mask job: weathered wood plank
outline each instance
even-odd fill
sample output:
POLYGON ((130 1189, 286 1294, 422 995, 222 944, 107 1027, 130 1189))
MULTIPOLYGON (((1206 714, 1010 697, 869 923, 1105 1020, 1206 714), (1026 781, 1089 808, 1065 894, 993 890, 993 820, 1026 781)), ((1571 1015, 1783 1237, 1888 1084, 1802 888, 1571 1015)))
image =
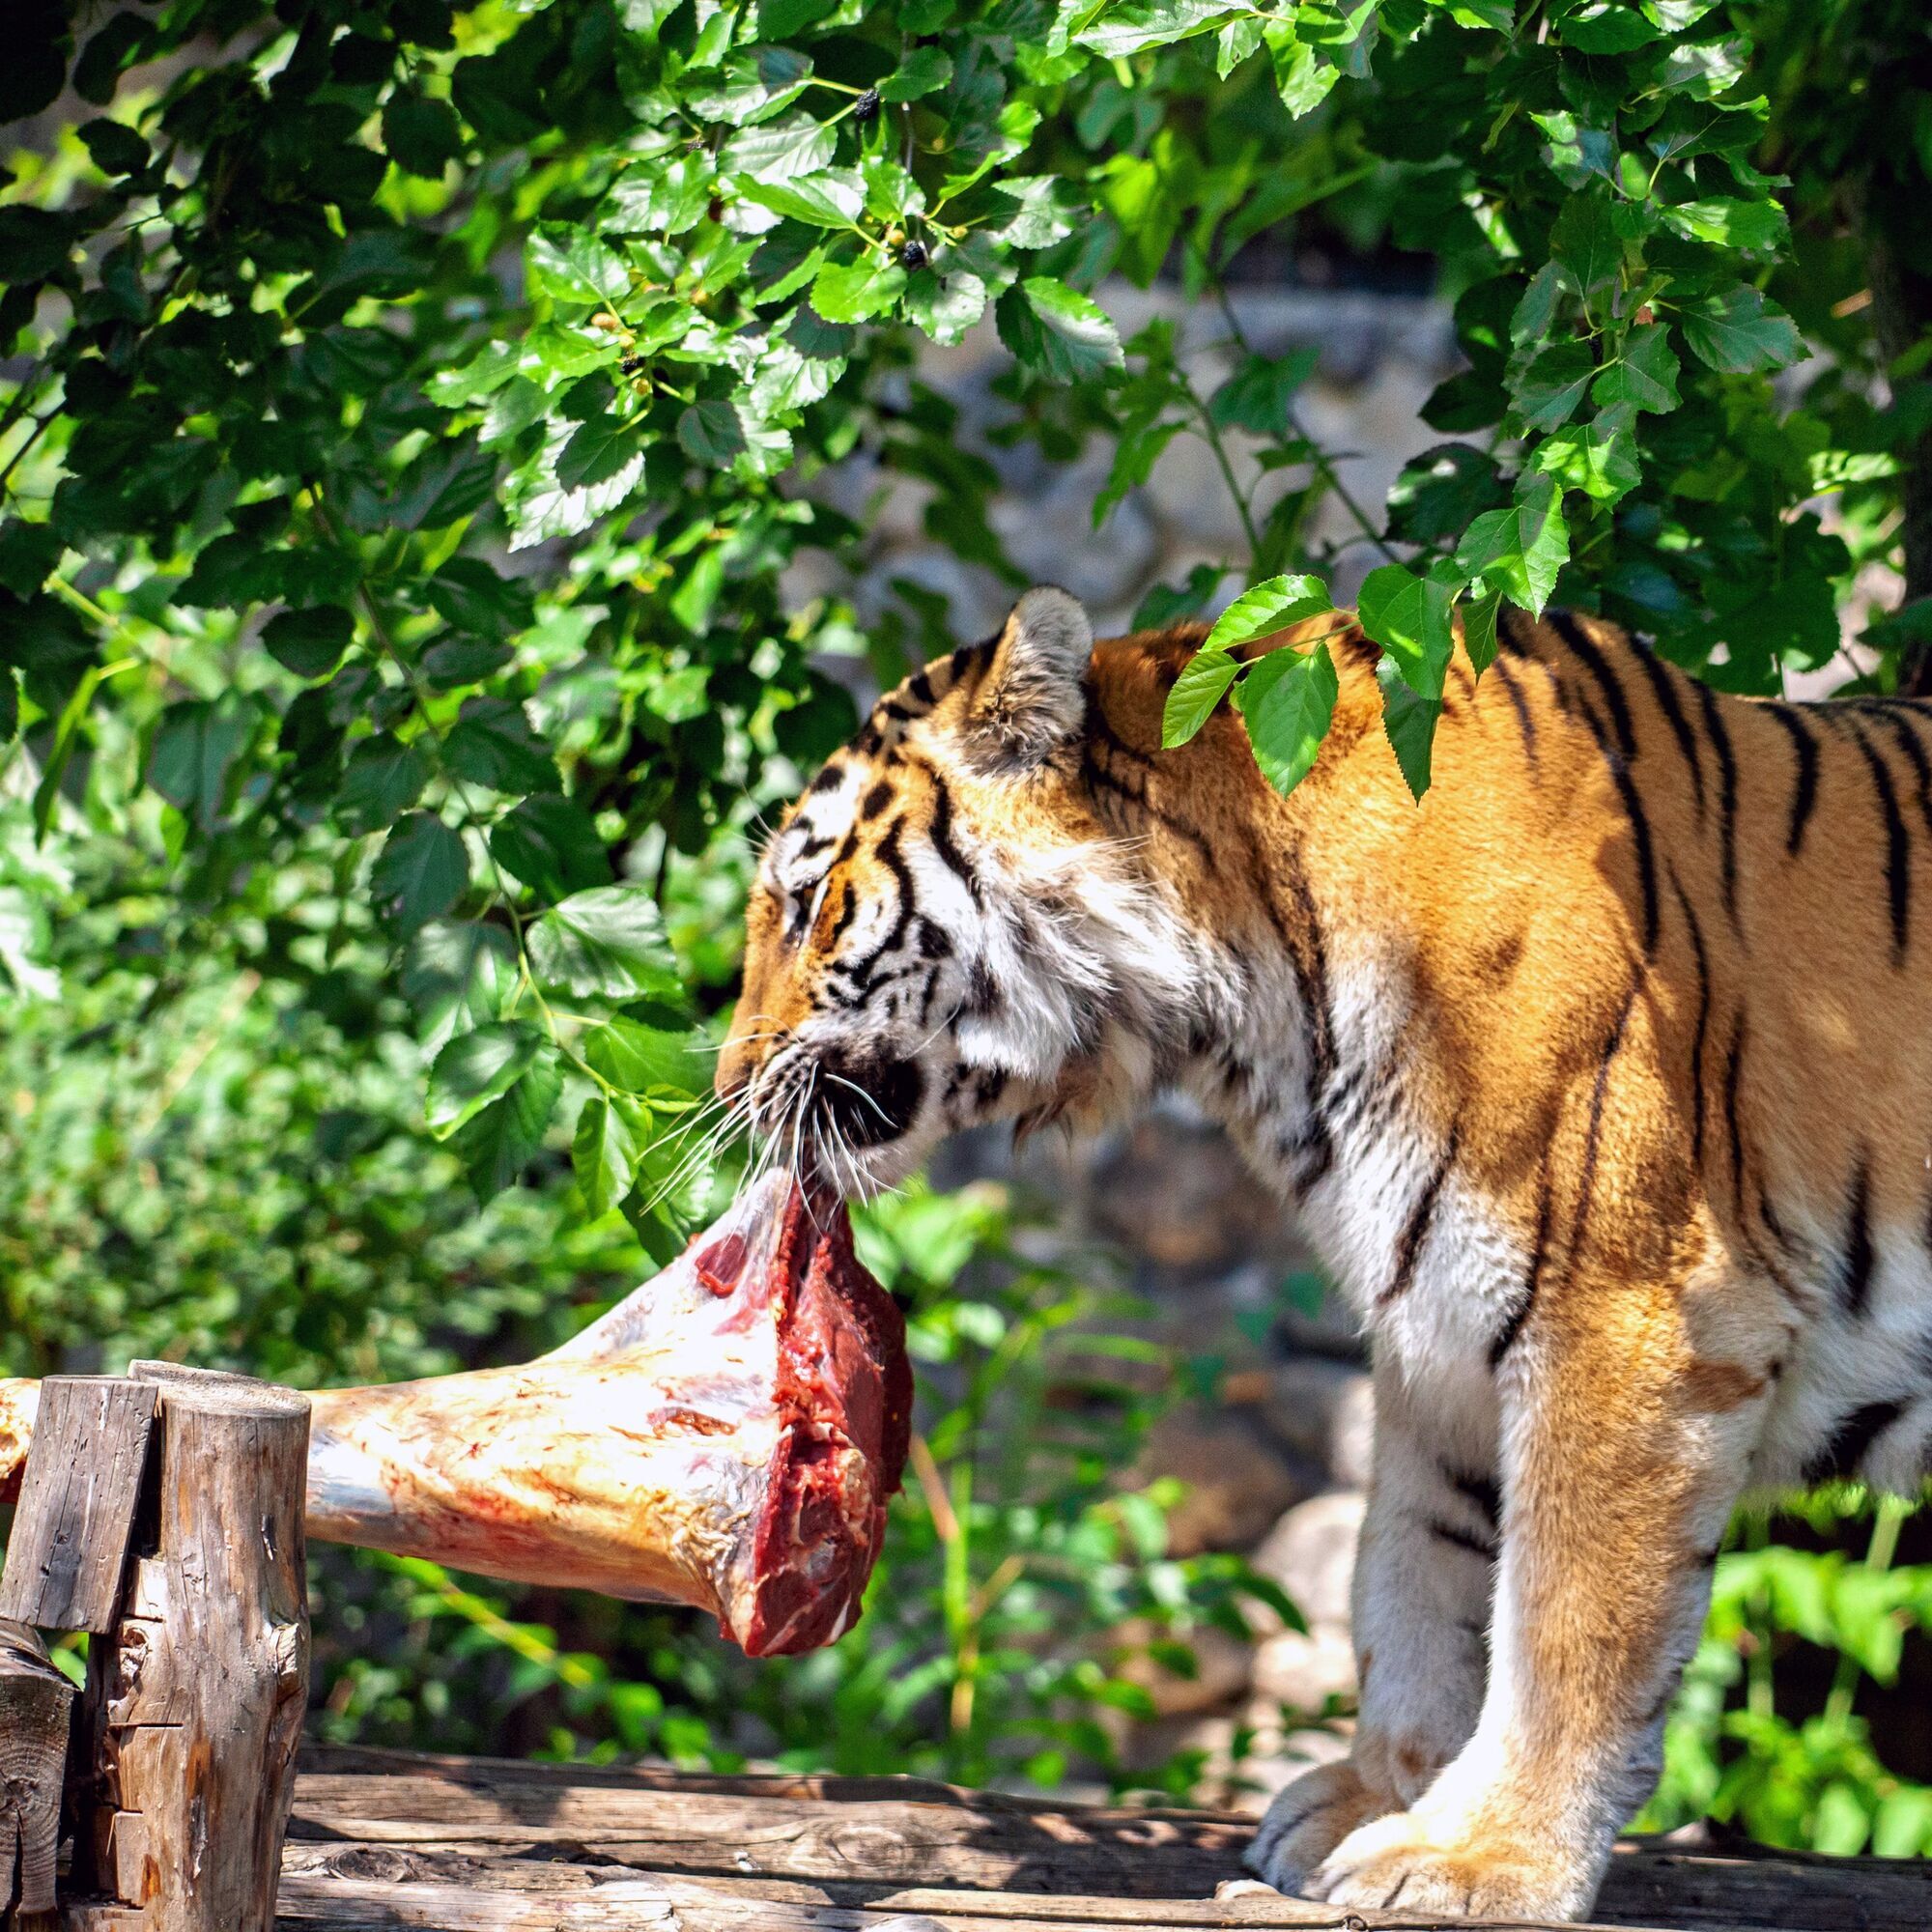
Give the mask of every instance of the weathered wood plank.
POLYGON ((53 1631, 107 1632, 114 1624, 151 1436, 157 1391, 131 1379, 97 1377, 53 1377, 41 1383, 32 1453, 28 1459, 0 1582, 0 1618, 53 1631))
POLYGON ((907 1780, 811 1778, 681 1779, 673 1774, 532 1766, 498 1760, 424 1760, 397 1754, 310 1752, 305 1764, 379 1763, 409 1768, 379 1776, 313 1769, 298 1776, 291 1832, 296 1838, 343 1837, 396 1843, 494 1843, 568 1854, 574 1850, 658 1870, 808 1878, 850 1878, 1043 1892, 1116 1892, 1122 1896, 1202 1896, 1235 1875, 1255 1821, 1234 1815, 1067 1807, 907 1780))
POLYGON ((78 1834, 77 1861, 104 1903, 140 1908, 152 1932, 269 1932, 306 1688, 308 1645, 302 1510, 310 1410, 305 1397, 250 1379, 137 1361, 129 1373, 158 1395, 157 1553, 139 1559, 110 1637, 91 1647, 85 1736, 93 1755, 86 1829, 78 1834))
MULTIPOLYGON (((669 1876, 808 1883, 827 1905, 923 1910, 921 1887, 981 1891, 980 1918, 1000 1918, 1016 1895, 1034 1918, 1050 1916, 1046 1898, 1101 1899, 1112 1923, 1140 1923, 1141 1900, 1181 1901, 1189 1912, 1241 1873, 1239 1859, 1255 1821, 1236 1814, 1067 1806, 910 1780, 698 1776, 650 1770, 590 1769, 375 1752, 310 1750, 298 1783, 292 1833, 305 1859, 329 1840, 359 1840, 363 1855, 534 1864, 535 1859, 592 1860, 669 1876)), ((1620 1846, 1596 1912, 1605 1924, 1671 1926, 1708 1932, 1747 1926, 1804 1926, 1811 1932, 1916 1932, 1932 1923, 1932 1864, 1915 1861, 1835 1860, 1628 1844, 1620 1846)), ((1262 1897, 1232 1923, 1296 1923, 1308 1906, 1262 1897)), ((1171 1914, 1146 1923, 1196 1922, 1171 1914)))
POLYGON ((0 1919, 12 1909, 23 1918, 50 1912, 55 1904, 55 1868, 58 1828, 73 1687, 52 1663, 35 1633, 18 1623, 0 1622, 0 1919))
MULTIPOLYGON (((290 1845, 286 1859, 279 1905, 281 1927, 354 1926, 372 1932, 433 1926, 440 1932, 642 1932, 642 1928, 682 1928, 682 1932, 884 1932, 915 1920, 951 1932, 1081 1932, 1081 1928, 1135 1928, 1135 1932, 1239 1932, 1239 1928, 1427 1928, 1439 1921, 1414 1916, 1353 1913, 1264 1892, 1224 1899, 1156 1900, 994 1893, 943 1889, 875 1889, 870 1900, 843 1897, 817 1886, 659 1873, 624 1874, 603 1867, 412 1851, 374 1845, 290 1845)), ((1548 1932, 1525 1923, 1517 1932, 1548 1932)))

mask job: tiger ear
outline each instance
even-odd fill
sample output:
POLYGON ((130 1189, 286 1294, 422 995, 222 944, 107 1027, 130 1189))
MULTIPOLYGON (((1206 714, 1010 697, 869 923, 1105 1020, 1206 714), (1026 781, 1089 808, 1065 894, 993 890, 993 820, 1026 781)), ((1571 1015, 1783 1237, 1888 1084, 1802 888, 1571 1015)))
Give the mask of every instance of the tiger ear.
POLYGON ((1013 608, 996 646, 989 671, 974 705, 974 718, 1007 756, 1024 768, 1037 765, 1080 728, 1085 713, 1084 682, 1094 643, 1092 624, 1082 605, 1068 593, 1052 585, 1028 590, 1013 608))

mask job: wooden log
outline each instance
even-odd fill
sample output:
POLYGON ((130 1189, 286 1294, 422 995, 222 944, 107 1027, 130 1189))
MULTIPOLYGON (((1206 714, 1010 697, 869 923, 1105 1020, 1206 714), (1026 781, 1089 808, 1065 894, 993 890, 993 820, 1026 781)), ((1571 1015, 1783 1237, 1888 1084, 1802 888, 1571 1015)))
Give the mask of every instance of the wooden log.
POLYGON ((147 1462, 156 1399, 156 1388, 119 1377, 54 1377, 41 1383, 34 1435, 0 1582, 0 1619, 55 1631, 109 1632, 116 1620, 136 1508, 147 1462))
POLYGON ((12 1909, 23 1929, 54 1910, 58 1827, 73 1687, 52 1663, 37 1635, 21 1624, 0 1621, 0 1919, 12 1909))
MULTIPOLYGON (((282 1907, 291 1923, 342 1923, 351 1894, 375 1912, 367 1887, 383 1877, 452 1888, 527 1889, 537 1872, 571 1895, 554 1924, 614 1927, 613 1865, 647 1873, 660 1889, 677 1880, 727 1885, 799 1902, 971 1918, 1093 1916, 1116 1924, 1304 1924, 1321 1909, 1263 1892, 1227 1900, 1213 1894, 1245 1875, 1238 1860, 1256 1821, 1234 1813, 1078 1806, 905 1779, 787 1776, 692 1776, 649 1769, 584 1768, 311 1747, 298 1778, 282 1907), (329 1892, 330 1873, 354 1886, 329 1892)), ((1593 1917, 1604 1925, 1696 1927, 1700 1931, 1796 1925, 1811 1932, 1916 1932, 1932 1923, 1932 1861, 1814 1858, 1755 1848, 1718 1851, 1630 1841, 1619 1846, 1593 1917)), ((507 1906, 476 1905, 478 1925, 522 1924, 507 1906)), ((442 1922, 383 1918, 369 1924, 442 1922)))
POLYGON ((139 1361, 129 1374, 159 1394, 156 1553, 137 1558, 119 1625, 90 1652, 88 1728, 93 1776, 87 1828, 77 1848, 104 1900, 94 1916, 112 1925, 111 1905, 138 1909, 146 1932, 269 1932, 306 1689, 308 1647, 302 1501, 307 1453, 308 1401, 295 1392, 239 1378, 139 1361))

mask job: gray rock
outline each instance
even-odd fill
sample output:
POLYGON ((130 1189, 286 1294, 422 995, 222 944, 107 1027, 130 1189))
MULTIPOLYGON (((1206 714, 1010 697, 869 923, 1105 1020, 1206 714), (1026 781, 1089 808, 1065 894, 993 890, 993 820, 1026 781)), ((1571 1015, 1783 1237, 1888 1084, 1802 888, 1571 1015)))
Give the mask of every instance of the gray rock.
POLYGON ((1283 1441, 1316 1461, 1338 1488, 1364 1489, 1369 1479, 1374 1429, 1374 1396, 1372 1376, 1350 1363, 1320 1356, 1296 1355, 1274 1366, 1264 1415, 1269 1427, 1283 1441))
POLYGON ((1136 1488, 1164 1475, 1186 1484, 1186 1494, 1169 1519, 1169 1549, 1176 1556, 1248 1548, 1306 1492, 1289 1463, 1252 1420, 1238 1411, 1211 1413, 1191 1406, 1172 1412, 1156 1425, 1127 1481, 1136 1488))
POLYGON ((1312 1632, 1322 1630, 1346 1634, 1350 1623, 1350 1591, 1366 1497, 1356 1491, 1333 1491, 1309 1499, 1287 1512, 1251 1554, 1252 1567, 1281 1587, 1296 1603, 1312 1632))
POLYGON ((1330 1697, 1352 1698, 1357 1689, 1354 1654, 1349 1637, 1325 1623, 1306 1633, 1283 1631, 1265 1639, 1255 1652, 1252 1664, 1252 1686, 1256 1698, 1310 1716, 1321 1715, 1330 1697))

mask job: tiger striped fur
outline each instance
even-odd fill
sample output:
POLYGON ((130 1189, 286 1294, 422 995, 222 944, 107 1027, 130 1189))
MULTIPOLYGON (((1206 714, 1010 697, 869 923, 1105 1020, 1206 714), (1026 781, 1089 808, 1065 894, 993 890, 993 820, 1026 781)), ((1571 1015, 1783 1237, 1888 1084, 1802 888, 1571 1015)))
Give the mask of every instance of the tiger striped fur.
POLYGON ((1363 1704, 1352 1754, 1284 1791, 1258 1834, 1251 1862, 1272 1884, 1339 1905, 1548 1919, 1588 1908, 1616 1833, 1656 1782, 1665 1710, 1701 1627, 1716 1552, 1739 1495, 1841 1474, 1916 1492, 1932 1435, 1932 715, 1911 702, 1779 703, 1719 696, 1593 618, 1505 619, 1500 656, 1479 681, 1458 647, 1436 741, 1435 785, 1417 808, 1380 727, 1375 647, 1338 616, 1262 645, 1293 649, 1325 634, 1342 680, 1334 725, 1311 775, 1286 799, 1265 784, 1226 704, 1188 747, 1158 750, 1164 696, 1200 639, 1191 628, 1101 641, 1064 592, 1033 590, 997 639, 928 667, 880 702, 860 737, 819 774, 768 847, 751 907, 744 998, 719 1073, 719 1089, 849 1192, 901 1180, 947 1131, 999 1117, 1099 1122, 1168 1082, 1195 1092, 1305 1225, 1373 1340, 1378 1436, 1353 1598, 1363 1704))

